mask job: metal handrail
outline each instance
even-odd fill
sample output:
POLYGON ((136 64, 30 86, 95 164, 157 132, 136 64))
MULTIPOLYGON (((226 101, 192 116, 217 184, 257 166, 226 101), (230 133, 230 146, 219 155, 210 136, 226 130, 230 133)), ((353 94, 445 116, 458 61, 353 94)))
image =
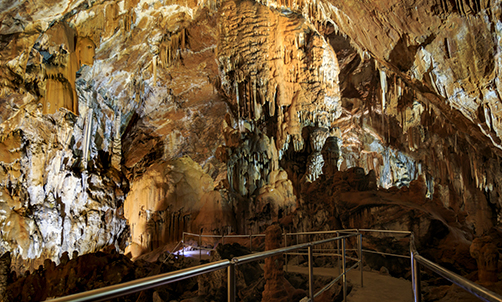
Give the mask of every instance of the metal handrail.
MULTIPOLYGON (((296 236, 296 241, 298 245, 298 236, 303 235, 307 235, 336 234, 337 237, 340 234, 352 234, 362 232, 385 233, 395 235, 399 234, 402 235, 409 235, 413 233, 410 231, 385 230, 369 229, 343 229, 341 230, 316 231, 285 233, 281 234, 284 238, 284 245, 287 246, 288 240, 287 241, 288 236, 296 236)), ((199 246, 203 237, 210 238, 221 238, 224 244, 224 237, 230 238, 234 237, 239 238, 243 238, 250 237, 250 249, 252 252, 252 238, 255 237, 265 236, 265 234, 235 235, 207 235, 184 232, 182 242, 184 247, 187 246, 199 250, 199 260, 203 259, 202 258, 201 250, 214 250, 214 248, 204 248, 190 245, 185 243, 185 235, 197 237, 199 238, 199 246)), ((386 256, 390 256, 404 258, 412 258, 408 255, 402 255, 362 249, 362 242, 361 245, 361 252, 377 254, 386 256)), ((336 251, 338 253, 313 253, 317 256, 332 256, 341 257, 339 252, 340 248, 338 243, 336 251)), ((285 253, 286 271, 288 270, 288 255, 308 255, 308 251, 302 252, 301 251, 297 253, 285 253)), ((345 249, 348 251, 357 249, 345 249)), ((346 258, 353 260, 353 258, 348 257, 346 258)), ((361 279, 361 284, 363 284, 362 277, 361 279)))
MULTIPOLYGON (((339 278, 334 279, 337 280, 343 277, 344 293, 344 300, 345 302, 347 293, 346 286, 346 273, 356 266, 360 266, 361 286, 363 286, 363 278, 362 257, 363 253, 362 246, 362 236, 357 229, 345 229, 343 230, 315 231, 290 233, 283 233, 284 239, 284 248, 280 249, 276 254, 284 254, 285 258, 286 273, 288 268, 288 255, 307 255, 309 260, 309 280, 313 278, 310 267, 313 267, 311 263, 312 256, 336 256, 342 258, 342 268, 339 266, 339 278), (360 246, 356 249, 345 249, 345 243, 341 244, 343 252, 341 254, 338 240, 337 242, 337 253, 315 253, 312 251, 313 245, 321 244, 333 241, 333 238, 325 240, 317 241, 313 244, 311 243, 299 244, 287 247, 287 237, 296 235, 298 244, 298 235, 318 235, 320 234, 336 234, 336 238, 359 236, 358 245, 360 246), (345 266, 346 259, 352 260, 357 262, 349 270, 345 270, 345 266), (345 255, 346 251, 355 251, 359 253, 359 258, 353 258, 345 255), (291 251, 299 250, 307 248, 307 252, 291 253, 291 251), (350 236, 339 236, 342 232, 350 236)), ((250 241, 250 249, 252 253, 252 237, 264 237, 266 234, 234 235, 206 235, 183 232, 182 241, 184 247, 188 246, 199 250, 199 260, 203 259, 200 250, 215 250, 213 249, 201 248, 202 238, 221 238, 223 245, 225 238, 244 238, 249 237, 250 241), (199 247, 185 244, 185 235, 190 236, 198 237, 199 247)), ((248 255, 251 260, 245 262, 253 261, 268 257, 273 255, 266 256, 262 256, 271 251, 265 251, 252 255, 248 255)), ((235 289, 229 284, 228 291, 228 297, 235 295, 235 289)), ((335 282, 331 282, 318 292, 317 295, 330 288, 335 282)), ((235 273, 230 271, 229 266, 228 277, 230 279, 235 278, 235 273)), ((313 288, 312 284, 309 288, 313 288)))
POLYGON ((50 302, 66 302, 103 301, 114 298, 120 297, 125 295, 152 288, 193 277, 203 274, 226 268, 230 265, 230 260, 222 260, 220 261, 214 262, 190 268, 175 271, 158 275, 143 278, 102 288, 50 300, 50 302))
MULTIPOLYGON (((342 259, 343 271, 335 280, 343 279, 343 287, 344 301, 346 300, 347 290, 346 273, 358 265, 361 271, 361 279, 362 277, 362 256, 361 249, 359 249, 360 259, 350 268, 346 270, 345 251, 346 238, 357 237, 360 244, 362 241, 362 234, 349 234, 342 236, 296 245, 233 258, 232 260, 223 260, 176 271, 148 277, 85 292, 50 300, 50 302, 67 302, 102 301, 153 288, 200 275, 227 268, 228 270, 228 302, 235 302, 236 290, 236 280, 235 267, 241 264, 259 260, 280 254, 308 247, 309 271, 309 288, 308 301, 313 301, 314 297, 313 270, 313 246, 316 245, 341 240, 342 242, 342 259)), ((320 291, 317 295, 331 287, 336 282, 332 281, 320 291)))
MULTIPOLYGON (((483 301, 490 302, 502 302, 502 296, 499 295, 467 279, 444 268, 437 264, 421 256, 416 249, 413 232, 409 231, 379 230, 371 229, 355 229, 359 232, 375 232, 397 234, 410 235, 410 256, 385 253, 376 251, 362 250, 365 252, 375 253, 385 255, 400 257, 411 258, 411 264, 412 288, 414 302, 421 302, 420 268, 419 265, 420 264, 467 291, 483 301)), ((351 231, 343 230, 338 233, 352 233, 351 231)))
MULTIPOLYGON (((222 243, 224 243, 224 238, 250 238, 250 250, 252 250, 252 245, 251 241, 253 237, 265 237, 265 234, 236 235, 227 235, 205 234, 199 234, 187 232, 183 232, 181 244, 185 247, 190 247, 197 250, 214 250, 214 248, 203 248, 199 246, 195 246, 191 245, 185 243, 185 236, 199 237, 199 244, 201 244, 201 238, 217 238, 222 239, 222 243)), ((351 234, 358 231, 358 229, 345 229, 341 230, 317 231, 286 233, 281 234, 285 237, 287 243, 286 236, 310 235, 331 234, 335 234, 338 236, 339 233, 349 233, 351 234)), ((407 234, 411 232, 392 231, 388 232, 401 233, 405 233, 407 234)), ((363 231, 373 231, 369 230, 363 229, 363 231)), ((331 255, 336 257, 336 254, 331 255)))
POLYGON ((234 263, 241 264, 259 260, 272 256, 289 252, 290 251, 294 251, 299 249, 311 247, 315 245, 323 244, 337 240, 349 238, 357 236, 358 235, 346 235, 318 241, 300 244, 292 246, 280 248, 277 249, 250 254, 234 258, 233 261, 234 263))
POLYGON ((204 248, 200 245, 202 245, 202 238, 216 238, 221 239, 221 243, 224 244, 225 242, 225 238, 249 238, 249 248, 252 253, 252 241, 253 237, 265 237, 265 234, 261 234, 239 235, 208 235, 191 233, 187 232, 182 232, 182 239, 180 243, 182 245, 183 255, 185 251, 185 247, 190 247, 199 250, 199 261, 203 260, 202 259, 202 250, 211 251, 215 251, 215 248, 204 248), (198 237, 198 246, 194 246, 189 244, 186 244, 185 240, 185 236, 198 237))
MULTIPOLYGON (((407 256, 371 251, 362 249, 362 232, 374 232, 410 235, 410 253, 413 297, 415 302, 421 302, 420 277, 420 264, 469 292, 484 301, 493 302, 502 302, 501 296, 448 270, 433 262, 421 256, 416 249, 413 233, 408 231, 377 230, 369 229, 350 229, 352 230, 323 231, 322 234, 349 234, 328 239, 294 245, 288 247, 286 242, 283 248, 236 257, 231 260, 224 260, 177 271, 149 277, 86 292, 51 300, 52 302, 75 301, 79 302, 88 301, 101 301, 148 289, 226 268, 228 269, 228 302, 234 302, 236 293, 235 266, 242 264, 259 260, 279 254, 285 254, 289 252, 306 248, 308 249, 309 293, 307 301, 311 301, 342 278, 344 302, 347 294, 346 277, 347 272, 359 266, 361 273, 361 287, 363 283, 362 252, 371 252, 390 256, 409 257, 407 256), (326 286, 315 294, 313 292, 313 246, 334 241, 342 240, 342 252, 336 254, 342 257, 342 272, 326 286), (351 268, 346 268, 346 245, 346 238, 358 236, 358 245, 359 259, 351 268)), ((300 235, 319 234, 319 232, 303 232, 297 233, 283 234, 286 239, 288 235, 300 235)), ((199 242, 202 238, 201 234, 183 233, 188 235, 199 236, 199 242)), ((232 235, 234 236, 247 237, 251 238, 258 235, 232 235)), ((184 237, 182 243, 184 244, 184 237)))
MULTIPOLYGON (((373 232, 386 233, 399 234, 408 235, 413 233, 410 231, 405 231, 387 230, 386 230, 368 229, 354 229, 360 232, 373 232)), ((340 232, 344 232, 347 230, 344 230, 340 232)))
POLYGON ((395 257, 406 258, 410 259, 411 257, 412 256, 406 255, 402 255, 390 253, 388 253, 376 251, 371 250, 363 249, 363 252, 377 254, 387 256, 391 256, 395 257))
POLYGON ((357 266, 359 266, 362 280, 363 275, 361 244, 359 247, 359 254, 360 256, 356 263, 348 271, 346 268, 346 258, 345 251, 346 239, 357 236, 359 244, 362 243, 362 234, 347 234, 349 235, 339 236, 332 238, 285 247, 267 251, 250 254, 238 257, 232 259, 232 265, 228 267, 228 302, 235 302, 235 274, 234 270, 236 265, 244 264, 249 262, 256 261, 280 254, 286 254, 289 252, 305 248, 308 248, 308 263, 309 285, 309 291, 308 296, 301 301, 313 301, 315 297, 332 286, 335 282, 331 282, 322 289, 316 294, 314 294, 313 267, 313 246, 340 240, 342 241, 342 254, 341 252, 343 270, 336 279, 338 280, 342 277, 343 297, 344 301, 346 301, 347 291, 347 272, 357 266))
POLYGON ((483 301, 490 302, 502 302, 502 296, 499 295, 459 275, 454 273, 427 259, 420 255, 416 249, 413 233, 410 242, 410 248, 412 271, 412 285, 414 300, 416 302, 421 302, 419 263, 420 264, 467 291, 483 301))
POLYGON ((194 236, 195 237, 199 237, 199 236, 207 238, 224 238, 222 237, 229 238, 248 238, 249 236, 258 237, 265 237, 265 234, 260 234, 242 235, 234 235, 230 234, 228 235, 224 235, 198 234, 186 232, 182 232, 186 235, 194 236))
MULTIPOLYGON (((297 235, 307 235, 326 234, 334 234, 338 232, 338 233, 342 230, 330 230, 328 231, 316 231, 304 232, 286 233, 282 234, 285 235, 290 236, 297 235)), ((342 231, 344 231, 348 232, 355 231, 357 230, 355 229, 346 229, 342 231)))

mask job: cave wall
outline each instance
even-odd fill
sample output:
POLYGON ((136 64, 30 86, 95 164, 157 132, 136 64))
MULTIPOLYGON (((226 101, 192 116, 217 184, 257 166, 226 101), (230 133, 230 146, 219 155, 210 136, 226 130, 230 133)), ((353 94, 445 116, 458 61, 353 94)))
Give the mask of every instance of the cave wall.
POLYGON ((415 230, 425 241, 438 223, 465 243, 502 223, 500 144, 500 1, 283 1, 124 1, 69 1, 8 3, 0 12, 0 144, 1 252, 10 251, 20 262, 29 261, 32 266, 45 258, 58 259, 63 252, 91 253, 111 244, 136 256, 180 239, 182 231, 213 233, 234 232, 240 233, 261 232, 271 223, 278 220, 286 229, 306 231, 344 227, 383 227, 415 230))

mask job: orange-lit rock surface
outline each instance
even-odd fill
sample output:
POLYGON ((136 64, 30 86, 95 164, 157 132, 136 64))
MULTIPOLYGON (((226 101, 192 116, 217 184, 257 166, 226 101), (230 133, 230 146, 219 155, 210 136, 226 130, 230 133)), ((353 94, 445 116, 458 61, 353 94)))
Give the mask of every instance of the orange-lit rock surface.
MULTIPOLYGON (((265 285, 261 301, 294 301, 292 299, 295 289, 284 277, 284 273, 283 269, 284 261, 283 255, 277 255, 265 259, 264 272, 265 285)), ((268 227, 265 233, 265 250, 271 250, 276 249, 281 247, 282 229, 276 224, 275 224, 268 227)))
POLYGON ((471 256, 476 259, 478 266, 478 274, 479 282, 483 284, 492 284, 498 282, 498 267, 499 253, 497 245, 493 242, 493 238, 489 236, 474 239, 470 249, 471 256))
POLYGON ((427 248, 436 259, 459 259, 455 267, 468 266, 471 272, 474 259, 465 257, 471 242, 502 225, 502 140, 500 83, 502 26, 500 1, 363 1, 341 0, 297 1, 179 1, 129 0, 106 2, 60 0, 49 2, 3 2, 0 12, 0 253, 11 251, 13 267, 33 269, 47 257, 57 262, 64 252, 91 253, 111 244, 135 257, 165 244, 177 244, 183 231, 211 233, 233 232, 244 234, 263 232, 271 223, 280 222, 285 229, 300 231, 363 227, 407 229, 416 232, 420 248, 427 248))

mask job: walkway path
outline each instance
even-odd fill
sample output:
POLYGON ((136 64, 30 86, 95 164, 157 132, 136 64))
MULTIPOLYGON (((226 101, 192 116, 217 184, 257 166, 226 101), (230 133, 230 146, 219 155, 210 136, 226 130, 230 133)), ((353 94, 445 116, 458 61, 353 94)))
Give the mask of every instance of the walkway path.
MULTIPOLYGON (((347 298, 347 302, 412 302, 413 300, 411 286, 411 282, 407 280, 395 278, 390 276, 381 274, 376 272, 366 271, 363 272, 363 286, 361 289, 360 278, 360 272, 358 268, 350 271, 347 275, 348 280, 350 280, 353 285, 353 289, 347 298)), ((330 268, 314 268, 314 275, 327 276, 338 276, 338 269, 330 268)), ((288 272, 303 273, 308 273, 308 269, 304 267, 288 265, 288 272)))
MULTIPOLYGON (((364 281, 364 285, 361 289, 360 278, 360 274, 359 267, 350 271, 347 275, 349 281, 351 281, 353 288, 347 298, 347 302, 413 302, 411 283, 409 280, 395 278, 388 275, 384 275, 376 272, 368 271, 363 271, 364 281)), ((314 267, 314 274, 319 276, 334 277, 339 275, 339 268, 334 268, 314 267)), ((308 274, 308 268, 300 266, 288 265, 287 270, 289 272, 308 274)), ((198 259, 199 255, 199 251, 189 251, 184 255, 198 259)), ((202 259, 209 259, 207 252, 202 254, 202 259)))

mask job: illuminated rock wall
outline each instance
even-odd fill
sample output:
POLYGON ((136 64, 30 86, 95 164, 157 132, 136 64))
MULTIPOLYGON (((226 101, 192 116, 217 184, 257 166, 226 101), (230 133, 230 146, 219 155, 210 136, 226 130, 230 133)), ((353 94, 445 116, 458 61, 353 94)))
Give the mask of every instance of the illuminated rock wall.
POLYGON ((179 1, 130 0, 107 3, 62 0, 53 2, 11 2, 0 10, 0 133, 1 251, 11 251, 18 264, 28 259, 58 258, 65 251, 92 252, 111 244, 136 256, 167 244, 177 244, 183 231, 214 233, 230 232, 262 232, 274 221, 289 230, 330 229, 340 227, 393 227, 415 230, 423 238, 439 235, 430 232, 439 224, 466 243, 502 222, 500 146, 500 1, 361 1, 179 1), (377 215, 393 218, 379 220, 369 219, 377 215))

